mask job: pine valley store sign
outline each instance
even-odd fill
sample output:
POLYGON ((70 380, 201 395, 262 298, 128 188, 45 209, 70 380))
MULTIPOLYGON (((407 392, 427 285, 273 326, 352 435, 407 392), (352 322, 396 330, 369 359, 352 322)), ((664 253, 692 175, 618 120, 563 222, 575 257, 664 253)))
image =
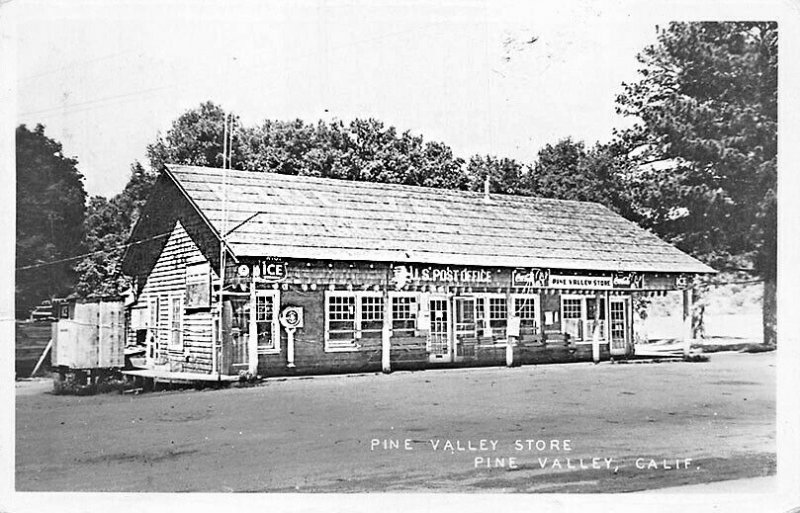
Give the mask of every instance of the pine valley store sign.
POLYGON ((569 275, 559 274, 552 274, 548 269, 516 269, 512 274, 512 284, 516 287, 542 287, 560 289, 572 289, 601 290, 625 288, 641 288, 643 279, 641 274, 633 272, 618 272, 608 276, 569 275))

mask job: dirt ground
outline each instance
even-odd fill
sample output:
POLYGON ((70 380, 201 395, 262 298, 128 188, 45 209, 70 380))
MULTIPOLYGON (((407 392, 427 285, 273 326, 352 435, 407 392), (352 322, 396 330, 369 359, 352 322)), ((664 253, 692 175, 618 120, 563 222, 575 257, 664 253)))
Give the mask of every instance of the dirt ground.
POLYGON ((633 491, 775 475, 775 352, 756 354, 717 353, 707 363, 575 364, 449 370, 268 380, 258 387, 220 390, 159 392, 139 395, 55 396, 29 384, 16 388, 16 488, 20 491, 196 491, 353 492, 376 491, 508 492, 610 492, 633 491))

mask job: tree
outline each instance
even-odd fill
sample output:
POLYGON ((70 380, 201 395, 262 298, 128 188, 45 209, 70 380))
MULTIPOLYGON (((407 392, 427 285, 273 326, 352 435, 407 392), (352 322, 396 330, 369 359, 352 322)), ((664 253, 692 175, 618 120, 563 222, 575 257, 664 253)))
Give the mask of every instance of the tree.
POLYGON ((125 214, 114 201, 110 202, 100 195, 90 198, 84 223, 86 233, 85 244, 90 252, 75 268, 80 277, 74 291, 81 297, 93 298, 118 295, 127 288, 124 278, 119 271, 119 263, 129 230, 125 214))
POLYGON ((31 131, 23 124, 16 129, 16 260, 15 309, 17 317, 24 317, 44 299, 69 293, 76 280, 72 261, 48 264, 80 254, 82 250, 84 206, 86 195, 82 181, 83 177, 77 169, 77 160, 64 156, 61 144, 45 135, 45 127, 39 124, 31 131), (26 266, 37 266, 27 269, 18 269, 26 266))
POLYGON ((471 157, 467 167, 467 174, 470 180, 469 189, 475 191, 483 191, 487 176, 489 180, 489 189, 491 193, 514 194, 523 195, 530 194, 529 184, 526 180, 528 177, 524 166, 512 159, 495 157, 490 155, 482 156, 476 155, 471 157))
MULTIPOLYGON (((147 146, 147 154, 151 167, 155 172, 160 171, 165 163, 214 167, 222 167, 223 147, 226 114, 221 107, 211 102, 204 102, 197 108, 189 110, 177 118, 164 136, 158 136, 156 142, 147 146)), ((233 144, 233 164, 243 162, 243 145, 233 144)), ((233 116, 235 133, 240 135, 242 131, 238 118, 233 116)))
POLYGON ((777 24, 770 22, 703 22, 699 23, 673 23, 658 32, 658 41, 639 54, 641 79, 637 82, 623 85, 623 93, 617 97, 618 112, 638 120, 632 128, 619 132, 618 142, 627 148, 639 167, 630 176, 635 191, 633 200, 643 216, 643 224, 684 250, 717 267, 741 267, 735 263, 743 259, 750 263, 752 272, 764 279, 764 342, 775 343, 775 293, 777 274, 777 166, 777 24))
POLYGON ((147 171, 138 161, 131 166, 130 179, 121 193, 108 200, 98 195, 90 199, 84 223, 85 237, 84 245, 90 253, 76 267, 79 278, 74 291, 82 297, 92 298, 119 295, 125 292, 129 284, 120 271, 120 262, 127 239, 140 214, 157 174, 147 171))
POLYGON ((399 135, 395 127, 386 127, 381 121, 370 118, 353 120, 348 126, 340 121, 327 122, 319 121, 314 125, 298 120, 288 122, 269 120, 254 128, 244 128, 237 144, 243 145, 241 167, 245 169, 295 175, 307 175, 339 179, 450 188, 465 188, 467 183, 462 160, 454 157, 450 148, 441 142, 425 142, 421 136, 414 136, 407 131, 399 135))
POLYGON ((569 138, 565 138, 553 145, 548 144, 540 150, 536 163, 526 179, 528 183, 527 189, 536 196, 560 199, 595 202, 602 204, 632 220, 638 220, 637 213, 630 207, 630 196, 628 183, 624 179, 627 167, 627 160, 619 151, 617 146, 597 144, 587 151, 583 142, 576 142, 569 138))
MULTIPOLYGON (((465 189, 468 183, 463 160, 455 157, 448 146, 439 142, 427 142, 421 137, 405 132, 399 135, 396 129, 374 119, 356 119, 347 125, 340 121, 309 123, 299 120, 267 120, 253 127, 243 126, 233 114, 234 123, 231 166, 235 169, 272 172, 294 175, 308 175, 341 179, 465 189)), ((165 163, 218 167, 222 166, 224 127, 226 115, 222 108, 211 102, 206 102, 178 117, 167 132, 146 148, 151 170, 147 171, 138 161, 132 166, 130 179, 123 192, 109 200, 99 197, 92 198, 87 209, 85 246, 93 253, 82 260, 77 267, 81 277, 76 289, 83 297, 115 295, 124 291, 126 283, 119 270, 122 249, 156 178, 165 163)))

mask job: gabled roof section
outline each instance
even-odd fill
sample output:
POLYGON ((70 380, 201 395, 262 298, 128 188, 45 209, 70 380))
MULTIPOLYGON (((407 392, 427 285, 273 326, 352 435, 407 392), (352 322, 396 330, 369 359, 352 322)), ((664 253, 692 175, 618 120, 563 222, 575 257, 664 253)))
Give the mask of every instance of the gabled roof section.
POLYGON ((275 256, 284 258, 425 263, 429 264, 683 273, 710 273, 714 270, 603 206, 594 203, 494 194, 487 201, 482 193, 266 173, 175 165, 167 165, 167 172, 218 233, 225 233, 229 246, 237 256, 275 256))

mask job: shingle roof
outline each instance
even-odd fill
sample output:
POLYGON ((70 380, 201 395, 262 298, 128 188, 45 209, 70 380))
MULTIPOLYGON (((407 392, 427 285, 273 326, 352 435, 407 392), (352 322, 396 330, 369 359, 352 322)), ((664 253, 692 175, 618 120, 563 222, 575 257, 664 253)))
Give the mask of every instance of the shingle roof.
MULTIPOLYGON (((714 270, 599 204, 583 202, 494 194, 487 201, 481 193, 234 170, 227 170, 227 221, 224 225, 229 245, 236 256, 275 256, 285 258, 426 263, 430 264, 626 271, 704 273, 714 270)), ((223 169, 167 165, 168 173, 218 232, 223 233, 223 169)))

